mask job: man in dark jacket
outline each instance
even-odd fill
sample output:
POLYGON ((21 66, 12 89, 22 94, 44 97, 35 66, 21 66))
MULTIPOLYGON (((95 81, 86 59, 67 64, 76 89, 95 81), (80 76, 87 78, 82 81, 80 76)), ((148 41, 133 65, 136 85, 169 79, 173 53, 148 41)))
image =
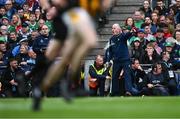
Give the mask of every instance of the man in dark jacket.
POLYGON ((107 59, 112 59, 113 61, 113 65, 112 82, 112 96, 119 96, 120 94, 120 87, 119 82, 120 84, 119 75, 122 69, 124 70, 125 84, 125 88, 126 94, 130 95, 136 93, 138 93, 137 92, 133 90, 132 86, 132 82, 130 74, 130 58, 128 50, 127 41, 129 39, 132 37, 132 33, 131 32, 125 33, 123 33, 121 27, 120 28, 119 24, 114 24, 112 27, 112 31, 113 35, 110 39, 110 47, 109 47, 107 52, 109 52, 109 58, 107 59))

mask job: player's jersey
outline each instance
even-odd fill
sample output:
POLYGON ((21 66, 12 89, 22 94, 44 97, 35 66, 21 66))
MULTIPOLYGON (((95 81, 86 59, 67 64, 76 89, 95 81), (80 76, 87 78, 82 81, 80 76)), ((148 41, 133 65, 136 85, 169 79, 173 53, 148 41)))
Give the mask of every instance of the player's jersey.
POLYGON ((66 11, 68 9, 75 7, 80 7, 84 9, 93 17, 97 15, 101 10, 101 0, 67 0, 68 2, 68 6, 63 10, 66 11))

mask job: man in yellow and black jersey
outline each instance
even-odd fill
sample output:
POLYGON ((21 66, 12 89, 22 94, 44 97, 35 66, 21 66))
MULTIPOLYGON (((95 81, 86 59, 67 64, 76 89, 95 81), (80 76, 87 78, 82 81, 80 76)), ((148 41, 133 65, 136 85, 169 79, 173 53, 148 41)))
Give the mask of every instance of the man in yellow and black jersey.
POLYGON ((56 82, 58 81, 58 79, 63 77, 66 70, 69 65, 71 65, 71 72, 70 79, 73 80, 77 79, 77 72, 80 65, 80 62, 82 58, 86 55, 88 51, 96 45, 97 36, 96 32, 92 18, 90 14, 95 15, 97 11, 108 6, 109 6, 110 0, 51 0, 49 4, 49 0, 40 0, 40 2, 42 9, 48 12, 54 17, 53 25, 55 30, 55 36, 53 40, 51 40, 49 44, 45 54, 47 59, 45 59, 41 65, 42 66, 49 64, 58 56, 62 57, 60 61, 56 61, 56 63, 52 63, 48 69, 47 73, 40 79, 40 83, 35 85, 34 92, 34 97, 35 101, 33 107, 37 111, 40 107, 41 91, 46 92, 47 92, 50 87, 56 82), (103 3, 100 5, 98 4, 103 3))

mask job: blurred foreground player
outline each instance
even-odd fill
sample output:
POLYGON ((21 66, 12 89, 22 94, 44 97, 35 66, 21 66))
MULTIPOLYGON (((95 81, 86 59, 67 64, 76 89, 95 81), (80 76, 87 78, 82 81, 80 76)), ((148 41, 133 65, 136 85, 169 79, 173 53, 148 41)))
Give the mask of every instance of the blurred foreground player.
POLYGON ((61 61, 56 61, 56 63, 52 63, 46 74, 44 79, 43 79, 41 84, 34 88, 34 100, 33 109, 37 111, 40 107, 41 95, 41 90, 46 93, 48 90, 58 79, 63 77, 66 70, 69 65, 71 66, 71 72, 70 79, 72 80, 76 80, 78 68, 79 68, 81 59, 85 56, 88 51, 96 45, 97 36, 96 31, 92 22, 90 15, 95 16, 98 11, 104 10, 109 6, 110 2, 110 0, 104 0, 100 2, 100 0, 52 0, 50 5, 47 0, 40 0, 42 8, 47 11, 53 16, 55 16, 53 23, 54 24, 55 32, 56 32, 55 39, 50 42, 46 52, 46 62, 44 62, 46 65, 53 61, 57 56, 61 55, 62 57, 61 61), (50 6, 53 5, 53 7, 50 6))

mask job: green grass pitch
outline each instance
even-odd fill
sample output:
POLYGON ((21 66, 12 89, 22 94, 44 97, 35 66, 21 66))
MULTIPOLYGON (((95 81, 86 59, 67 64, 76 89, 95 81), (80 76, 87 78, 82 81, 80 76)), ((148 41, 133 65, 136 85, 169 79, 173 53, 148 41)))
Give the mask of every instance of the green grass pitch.
POLYGON ((174 118, 180 118, 180 97, 125 97, 106 97, 102 98, 98 97, 94 98, 87 97, 85 98, 74 98, 72 103, 65 103, 63 99, 61 98, 44 98, 43 101, 42 106, 42 110, 38 112, 33 112, 31 109, 31 99, 0 99, 0 118, 169 118, 167 119, 174 118))

